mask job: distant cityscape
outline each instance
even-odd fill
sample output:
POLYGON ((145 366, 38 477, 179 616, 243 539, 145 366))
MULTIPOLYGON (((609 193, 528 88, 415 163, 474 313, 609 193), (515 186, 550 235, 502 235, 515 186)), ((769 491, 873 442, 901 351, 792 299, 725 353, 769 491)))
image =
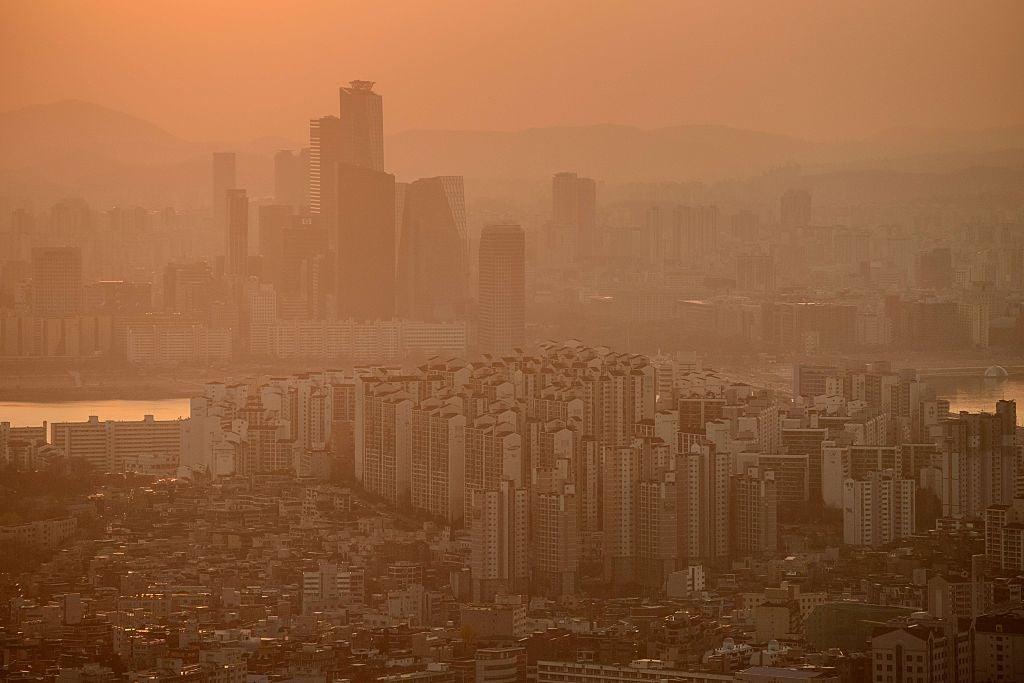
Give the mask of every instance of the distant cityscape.
MULTIPOLYGON (((24 683, 978 683, 1024 681, 1024 428, 1016 407, 1024 389, 1024 214, 1019 176, 978 165, 934 174, 774 167, 744 180, 635 182, 597 178, 571 137, 540 136, 566 165, 514 182, 516 144, 506 141, 493 175, 446 175, 447 159, 418 150, 437 176, 397 180, 385 155, 384 97, 372 80, 339 87, 336 114, 309 112, 308 141, 259 157, 225 143, 203 151, 205 199, 197 205, 180 185, 151 181, 174 205, 102 204, 115 187, 68 196, 0 175, 0 632, 0 680, 24 683), (188 402, 180 417, 118 414, 106 404, 122 399, 152 406, 170 398, 188 402), (982 387, 968 409, 957 398, 956 383, 982 387), (88 404, 88 419, 59 417, 68 401, 88 404), (272 193, 250 182, 254 165, 272 181, 272 193), (30 419, 10 417, 17 404, 33 404, 30 419)), ((650 148, 613 150, 640 165, 650 148)))

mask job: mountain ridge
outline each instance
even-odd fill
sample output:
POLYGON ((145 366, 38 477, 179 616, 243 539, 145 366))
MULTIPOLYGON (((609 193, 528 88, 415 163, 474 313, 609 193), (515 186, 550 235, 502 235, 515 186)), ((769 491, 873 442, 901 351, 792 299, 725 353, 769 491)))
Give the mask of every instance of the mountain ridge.
MULTIPOLYGON (((888 128, 856 141, 814 142, 793 136, 714 124, 682 124, 648 129, 626 124, 608 123, 527 128, 519 130, 409 129, 386 136, 386 167, 402 181, 443 174, 497 180, 543 179, 558 171, 571 170, 609 182, 699 181, 712 182, 756 176, 781 167, 799 166, 813 172, 878 168, 924 171, 991 165, 1016 169, 1024 163, 1024 125, 973 130, 911 128, 888 128)), ((255 197, 272 193, 272 153, 278 149, 298 147, 298 143, 273 135, 238 144, 186 140, 160 126, 128 113, 85 100, 63 100, 0 113, 0 191, 9 196, 52 196, 85 191, 103 201, 173 201, 201 207, 208 201, 208 164, 211 151, 234 149, 239 153, 239 182, 255 197)))

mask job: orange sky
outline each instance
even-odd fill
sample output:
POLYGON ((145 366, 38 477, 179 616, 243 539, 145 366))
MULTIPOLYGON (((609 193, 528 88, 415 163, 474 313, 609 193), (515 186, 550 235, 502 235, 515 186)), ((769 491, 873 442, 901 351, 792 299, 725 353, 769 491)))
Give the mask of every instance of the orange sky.
POLYGON ((189 139, 235 141, 270 133, 301 139, 309 117, 336 111, 336 85, 357 78, 375 80, 384 98, 387 130, 414 128, 512 129, 561 124, 620 123, 651 127, 691 123, 715 123, 817 138, 847 137, 892 126, 981 127, 1024 124, 1024 4, 1021 0, 750 1, 570 0, 350 2, 225 2, 189 0, 0 0, 0 110, 67 98, 86 99, 141 116, 189 139))

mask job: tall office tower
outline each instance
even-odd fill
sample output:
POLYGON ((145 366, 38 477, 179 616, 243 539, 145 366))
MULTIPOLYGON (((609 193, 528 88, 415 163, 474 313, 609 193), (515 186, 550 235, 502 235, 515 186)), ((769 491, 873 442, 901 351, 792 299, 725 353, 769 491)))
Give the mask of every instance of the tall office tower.
POLYGON ((596 229, 596 183, 593 179, 580 177, 576 173, 562 172, 554 175, 552 183, 552 211, 551 234, 549 246, 558 256, 571 259, 576 262, 588 260, 596 255, 597 238, 596 229))
POLYGON ((41 317, 65 317, 79 315, 83 306, 82 255, 80 247, 34 247, 32 251, 32 308, 35 315, 41 317))
POLYGON ((278 293, 280 318, 291 320, 321 319, 325 316, 328 262, 326 251, 327 233, 313 217, 296 215, 291 212, 291 207, 282 205, 265 205, 260 207, 260 253, 263 260, 261 279, 273 285, 278 293))
POLYGON ((785 192, 780 199, 780 218, 782 227, 801 227, 809 225, 811 220, 812 197, 810 191, 792 189, 785 192))
POLYGON ((478 343, 481 351, 494 354, 504 354, 525 344, 525 234, 519 225, 490 225, 482 230, 479 251, 478 325, 478 343))
POLYGON ((310 120, 310 130, 308 200, 311 214, 318 217, 319 224, 328 231, 328 248, 332 250, 336 249, 337 230, 337 194, 338 180, 337 175, 341 154, 342 135, 341 122, 338 117, 328 116, 310 120))
POLYGON ((740 556, 775 552, 778 547, 778 502, 774 472, 760 470, 755 467, 748 468, 746 474, 734 475, 732 484, 733 498, 732 522, 733 526, 733 552, 740 556))
POLYGON ((384 168, 383 111, 381 96, 373 91, 374 82, 357 80, 350 82, 349 87, 339 88, 340 102, 339 116, 341 124, 341 162, 381 172, 384 168))
POLYGON ((232 152, 214 152, 212 159, 212 189, 211 206, 213 207, 214 227, 216 231, 226 230, 227 225, 227 191, 237 187, 236 166, 236 155, 232 152))
POLYGON ((877 546, 894 542, 914 534, 916 511, 915 506, 916 482, 912 479, 902 479, 892 470, 868 472, 864 480, 845 479, 843 493, 843 543, 850 545, 877 546))
POLYGON ((265 204, 258 207, 258 233, 259 245, 258 252, 262 260, 261 280, 277 285, 283 269, 283 255, 285 230, 293 226, 293 206, 283 204, 265 204))
POLYGON ((498 593, 515 594, 526 591, 529 578, 529 513, 528 490, 505 478, 494 488, 473 492, 470 502, 471 513, 468 520, 471 542, 470 570, 474 602, 490 602, 498 593))
POLYGON ((450 524, 462 520, 464 510, 464 482, 466 418, 457 407, 437 398, 428 398, 412 411, 412 446, 410 454, 410 499, 413 508, 444 519, 450 524))
POLYGON ((452 320, 463 310, 468 293, 468 246, 463 179, 457 175, 418 180, 407 186, 403 194, 404 212, 398 250, 398 314, 402 317, 419 320, 452 320))
POLYGON ((247 276, 248 256, 248 198, 245 189, 229 189, 226 194, 227 221, 226 230, 226 248, 225 271, 231 277, 237 279, 243 279, 247 276))
POLYGON ((402 182, 396 182, 395 189, 395 262, 397 267, 400 262, 400 254, 402 242, 402 234, 404 219, 405 203, 406 193, 410 183, 402 182))
POLYGON ((274 157, 274 198, 276 203, 292 207, 297 211, 301 211, 308 206, 308 186, 310 151, 308 147, 300 150, 279 150, 274 157))
POLYGON ((393 175, 363 167, 346 164, 337 164, 337 189, 336 308, 338 318, 361 320, 389 319, 394 316, 396 287, 394 255, 395 183, 393 175))

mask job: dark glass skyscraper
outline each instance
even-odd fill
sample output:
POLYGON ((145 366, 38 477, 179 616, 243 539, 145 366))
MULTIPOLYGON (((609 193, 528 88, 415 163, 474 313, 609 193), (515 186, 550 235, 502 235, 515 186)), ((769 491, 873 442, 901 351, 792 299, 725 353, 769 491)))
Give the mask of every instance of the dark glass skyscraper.
POLYGON ((341 162, 378 171, 384 171, 383 116, 382 97, 373 91, 374 82, 357 80, 350 82, 349 87, 339 88, 340 104, 339 114, 341 129, 341 162))
POLYGON ((393 175, 363 167, 338 163, 337 182, 338 212, 337 218, 336 309, 337 317, 361 320, 388 319, 395 315, 395 183, 393 175))
POLYGON ((398 314, 403 317, 421 320, 451 320, 462 311, 468 288, 468 257, 463 178, 455 176, 445 176, 418 180, 406 186, 398 252, 398 314))

